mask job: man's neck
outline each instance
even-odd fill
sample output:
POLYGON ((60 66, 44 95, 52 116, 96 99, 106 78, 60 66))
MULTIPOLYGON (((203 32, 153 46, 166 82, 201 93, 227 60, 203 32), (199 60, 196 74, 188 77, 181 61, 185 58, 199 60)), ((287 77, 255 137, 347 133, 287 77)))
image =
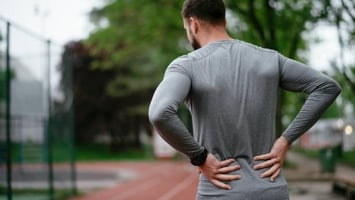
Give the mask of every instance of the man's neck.
POLYGON ((213 31, 209 33, 202 35, 205 37, 201 37, 200 42, 201 47, 205 46, 211 43, 226 40, 233 40, 233 38, 232 38, 228 35, 226 31, 213 31))

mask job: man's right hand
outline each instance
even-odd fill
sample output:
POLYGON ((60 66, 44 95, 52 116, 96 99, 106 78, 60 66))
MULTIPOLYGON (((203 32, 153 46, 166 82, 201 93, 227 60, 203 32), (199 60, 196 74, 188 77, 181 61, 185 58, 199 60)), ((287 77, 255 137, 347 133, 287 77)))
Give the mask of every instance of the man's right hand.
POLYGON ((282 136, 276 140, 270 152, 270 153, 265 154, 257 156, 253 159, 256 161, 264 161, 254 166, 255 171, 256 170, 263 169, 268 169, 263 173, 261 174, 261 178, 263 178, 270 177, 271 181, 273 181, 280 175, 282 166, 284 161, 290 144, 289 143, 287 139, 283 136, 282 136))
POLYGON ((213 185, 222 189, 230 190, 231 186, 225 183, 231 181, 238 180, 241 178, 240 175, 234 175, 228 173, 241 169, 239 165, 234 165, 230 166, 231 164, 235 162, 235 160, 233 159, 229 159, 222 161, 217 160, 215 156, 213 154, 209 153, 206 160, 204 164, 200 166, 199 167, 200 172, 202 172, 213 185))

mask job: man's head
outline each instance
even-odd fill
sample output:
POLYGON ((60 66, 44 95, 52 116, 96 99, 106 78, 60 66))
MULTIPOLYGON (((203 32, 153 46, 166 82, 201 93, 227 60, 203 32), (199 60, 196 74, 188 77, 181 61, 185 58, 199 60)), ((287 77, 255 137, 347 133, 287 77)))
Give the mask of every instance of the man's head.
POLYGON ((186 0, 184 3, 182 11, 182 15, 184 19, 187 19, 191 17, 195 17, 201 20, 208 22, 213 25, 223 25, 225 22, 225 10, 226 10, 224 2, 221 0, 186 0))
POLYGON ((225 17, 225 13, 226 9, 223 0, 185 0, 182 11, 182 15, 184 22, 184 26, 186 30, 188 39, 192 45, 195 50, 202 46, 198 40, 198 32, 201 28, 212 27, 225 27, 226 22, 225 17))

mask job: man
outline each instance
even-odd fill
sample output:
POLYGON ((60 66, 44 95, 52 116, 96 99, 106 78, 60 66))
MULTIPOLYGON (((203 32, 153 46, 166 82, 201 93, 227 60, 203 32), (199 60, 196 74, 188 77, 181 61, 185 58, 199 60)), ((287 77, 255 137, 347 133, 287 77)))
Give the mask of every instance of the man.
POLYGON ((324 75, 296 61, 287 58, 272 50, 265 49, 240 41, 232 39, 226 32, 225 7, 222 0, 186 0, 183 7, 182 14, 188 39, 195 50, 187 55, 178 58, 169 65, 162 81, 156 90, 150 106, 149 113, 150 121, 164 139, 175 148, 189 157, 192 164, 197 166, 201 172, 197 195, 197 199, 201 199, 284 200, 289 198, 287 184, 281 170, 289 145, 298 138, 317 121, 321 114, 335 99, 341 90, 335 81, 324 75), (309 95, 299 113, 281 136, 275 140, 275 120, 278 92, 280 88, 296 92, 304 92, 309 95), (193 124, 193 136, 188 131, 177 115, 178 108, 184 101, 191 112, 193 124))

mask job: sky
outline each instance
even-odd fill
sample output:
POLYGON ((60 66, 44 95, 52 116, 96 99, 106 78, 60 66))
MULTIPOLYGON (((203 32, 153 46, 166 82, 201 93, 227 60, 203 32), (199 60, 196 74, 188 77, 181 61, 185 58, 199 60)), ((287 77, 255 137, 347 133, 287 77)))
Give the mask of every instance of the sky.
POLYGON ((309 58, 309 65, 314 68, 316 68, 319 70, 330 70, 330 66, 329 65, 330 61, 336 59, 338 54, 339 54, 340 48, 337 39, 337 31, 334 27, 330 27, 325 25, 321 25, 316 29, 312 31, 311 36, 312 37, 317 37, 321 40, 319 41, 321 42, 312 44, 310 46, 308 58, 309 58))
MULTIPOLYGON (((89 20, 88 13, 95 7, 100 6, 103 0, 0 0, 0 17, 10 21, 13 24, 36 36, 40 36, 51 40, 52 44, 51 61, 51 88, 55 98, 61 98, 61 93, 58 89, 60 79, 60 75, 56 69, 56 65, 60 62, 60 57, 63 50, 63 45, 70 41, 74 40, 85 39, 93 28, 89 20)), ((45 43, 34 38, 16 28, 12 28, 10 38, 11 44, 10 49, 12 57, 16 58, 27 67, 29 72, 27 76, 40 81, 46 86, 46 78, 48 74, 45 56, 45 43)), ((5 25, 1 20, 0 31, 4 34, 5 25)), ((0 47, 4 52, 4 42, 0 47)))
POLYGON ((101 0, 0 0, 0 16, 4 17, 12 22, 25 28, 25 29, 37 34, 50 38, 53 42, 61 45, 66 43, 67 41, 72 40, 85 38, 89 34, 92 27, 89 21, 88 14, 93 7, 100 5, 101 0))
MULTIPOLYGON (((86 38, 92 29, 93 28, 89 21, 88 14, 91 9, 100 5, 106 1, 100 0, 0 0, 0 15, 14 23, 19 25, 32 32, 50 38, 56 45, 64 45, 67 41, 86 38)), ((329 61, 335 58, 339 55, 339 46, 336 39, 336 31, 326 26, 323 26, 316 29, 312 32, 312 36, 320 37, 323 42, 311 45, 309 57, 310 63, 311 66, 320 70, 326 70, 330 69, 329 65, 329 61)), ((23 48, 23 44, 19 49, 23 48)))

